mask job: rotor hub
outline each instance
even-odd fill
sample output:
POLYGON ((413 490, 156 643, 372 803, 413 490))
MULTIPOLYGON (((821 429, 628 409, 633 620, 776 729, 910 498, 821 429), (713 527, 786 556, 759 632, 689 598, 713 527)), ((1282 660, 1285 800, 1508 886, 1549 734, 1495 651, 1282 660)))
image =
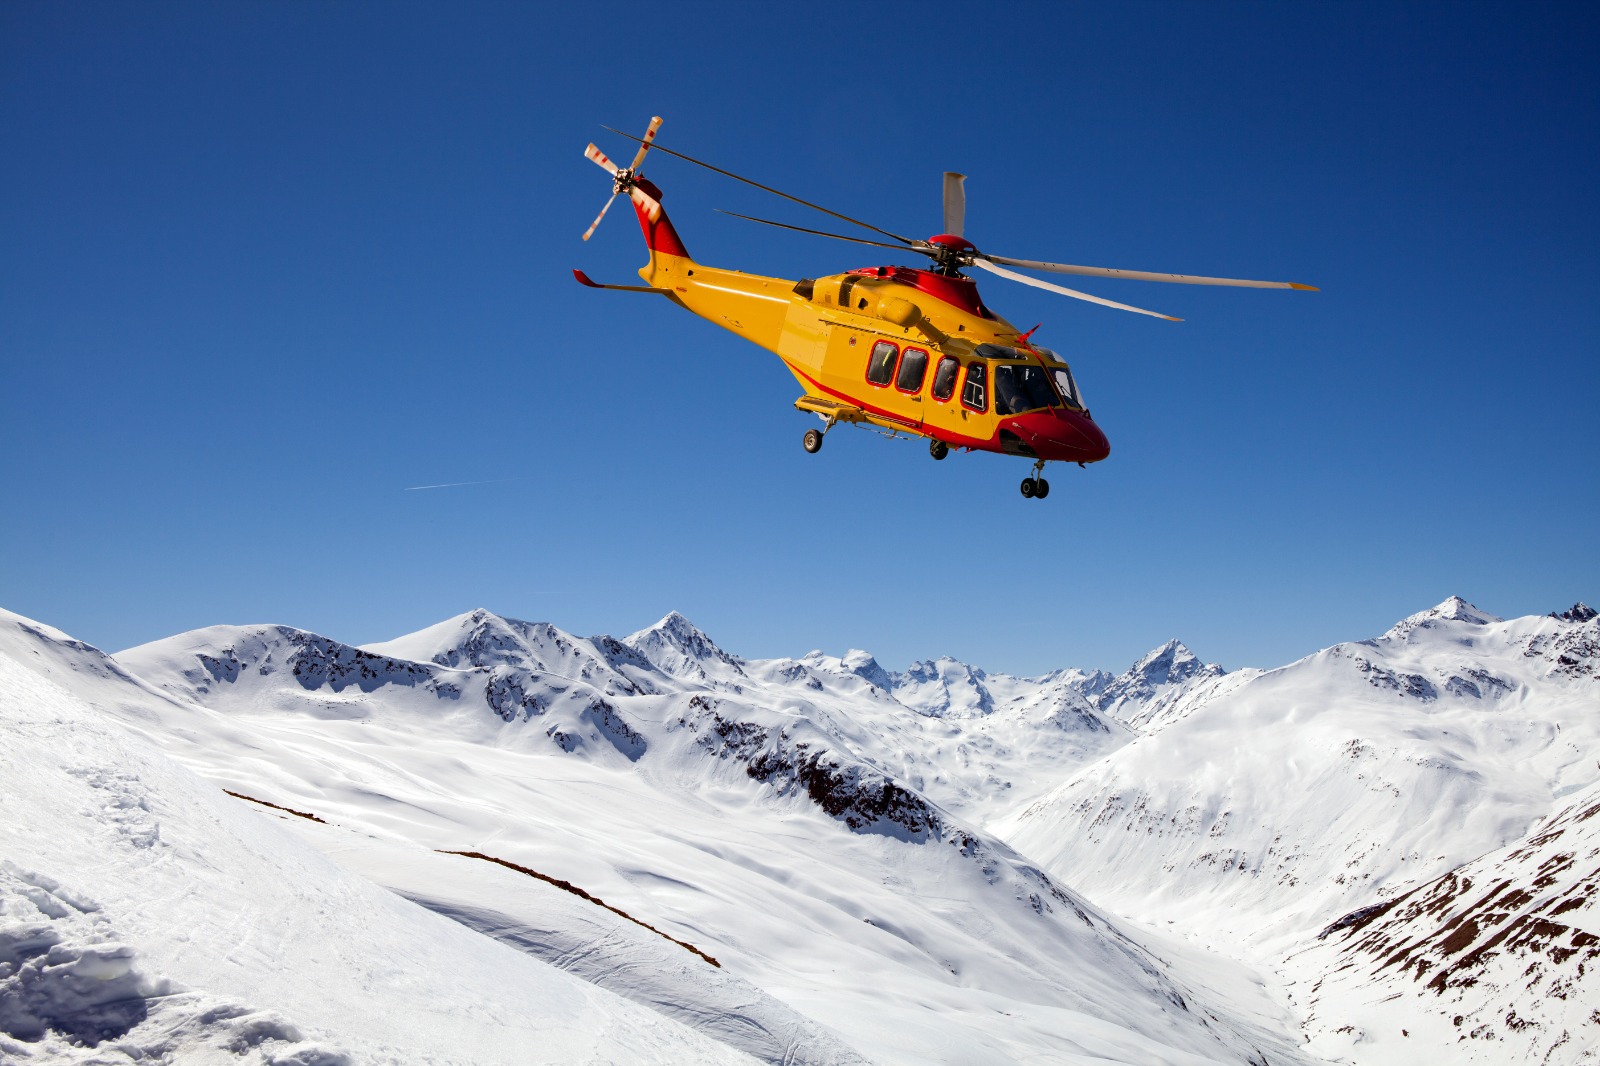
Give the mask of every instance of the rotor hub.
POLYGON ((928 238, 927 243, 941 250, 951 253, 969 252, 976 251, 976 246, 964 238, 953 234, 940 234, 928 238))
POLYGON ((935 260, 937 272, 947 277, 961 277, 960 268, 972 261, 973 256, 977 251, 976 246, 964 238, 953 234, 938 234, 929 238, 924 242, 926 253, 935 260))

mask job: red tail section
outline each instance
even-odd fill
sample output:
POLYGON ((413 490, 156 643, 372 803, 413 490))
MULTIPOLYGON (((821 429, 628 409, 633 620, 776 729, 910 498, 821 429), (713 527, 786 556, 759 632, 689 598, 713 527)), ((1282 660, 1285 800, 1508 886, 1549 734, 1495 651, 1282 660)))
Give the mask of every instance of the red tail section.
MULTIPOLYGON (((652 253, 690 258, 680 238, 663 208, 658 213, 658 217, 652 220, 649 211, 638 203, 633 203, 634 208, 640 223, 644 238, 652 253)), ((641 177, 634 180, 641 190, 660 203, 662 196, 660 189, 647 179, 641 177)))

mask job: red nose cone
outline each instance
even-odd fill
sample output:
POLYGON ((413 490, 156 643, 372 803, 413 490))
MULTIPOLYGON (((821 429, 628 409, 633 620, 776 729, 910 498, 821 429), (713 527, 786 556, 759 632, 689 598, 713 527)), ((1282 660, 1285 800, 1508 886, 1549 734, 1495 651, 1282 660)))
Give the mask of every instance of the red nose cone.
POLYGON ((1109 442, 1097 424, 1083 412, 1058 408, 1027 413, 1006 421, 1006 425, 1034 450, 1039 458, 1051 461, 1062 461, 1088 464, 1104 460, 1110 453, 1109 442))
POLYGON ((1108 439, 1098 425, 1083 412, 1064 410, 1057 410, 1056 414, 1058 422, 1068 427, 1074 438, 1071 443, 1083 456, 1075 461, 1088 463, 1102 461, 1110 455, 1110 448, 1108 439))

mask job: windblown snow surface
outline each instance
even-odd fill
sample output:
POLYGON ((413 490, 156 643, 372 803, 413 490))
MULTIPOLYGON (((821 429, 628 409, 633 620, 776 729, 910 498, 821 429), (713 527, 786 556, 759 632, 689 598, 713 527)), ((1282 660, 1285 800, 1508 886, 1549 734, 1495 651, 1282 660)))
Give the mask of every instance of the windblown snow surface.
POLYGON ((1279 670, 1222 671, 1173 640, 1119 676, 1078 669, 1019 679, 943 658, 888 672, 864 652, 757 661, 729 654, 678 614, 627 638, 584 638, 477 610, 391 642, 359 648, 284 626, 211 627, 108 656, 34 621, 0 617, 0 1057, 22 1061, 341 1062, 1208 1063, 1588 1061, 1600 1053, 1595 902, 1600 726, 1600 625, 1588 609, 1501 622, 1454 598, 1372 640, 1335 647, 1279 670))

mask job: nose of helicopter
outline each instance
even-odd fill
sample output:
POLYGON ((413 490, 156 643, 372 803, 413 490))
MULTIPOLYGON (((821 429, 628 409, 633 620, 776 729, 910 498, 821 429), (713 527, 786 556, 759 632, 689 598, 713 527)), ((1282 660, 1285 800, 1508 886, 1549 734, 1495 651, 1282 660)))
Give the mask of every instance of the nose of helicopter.
POLYGON ((1085 412, 1057 408, 1051 410, 1052 424, 1043 432, 1058 454, 1041 454, 1045 458, 1084 463, 1097 462, 1106 459, 1110 452, 1109 441, 1099 426, 1085 412))

